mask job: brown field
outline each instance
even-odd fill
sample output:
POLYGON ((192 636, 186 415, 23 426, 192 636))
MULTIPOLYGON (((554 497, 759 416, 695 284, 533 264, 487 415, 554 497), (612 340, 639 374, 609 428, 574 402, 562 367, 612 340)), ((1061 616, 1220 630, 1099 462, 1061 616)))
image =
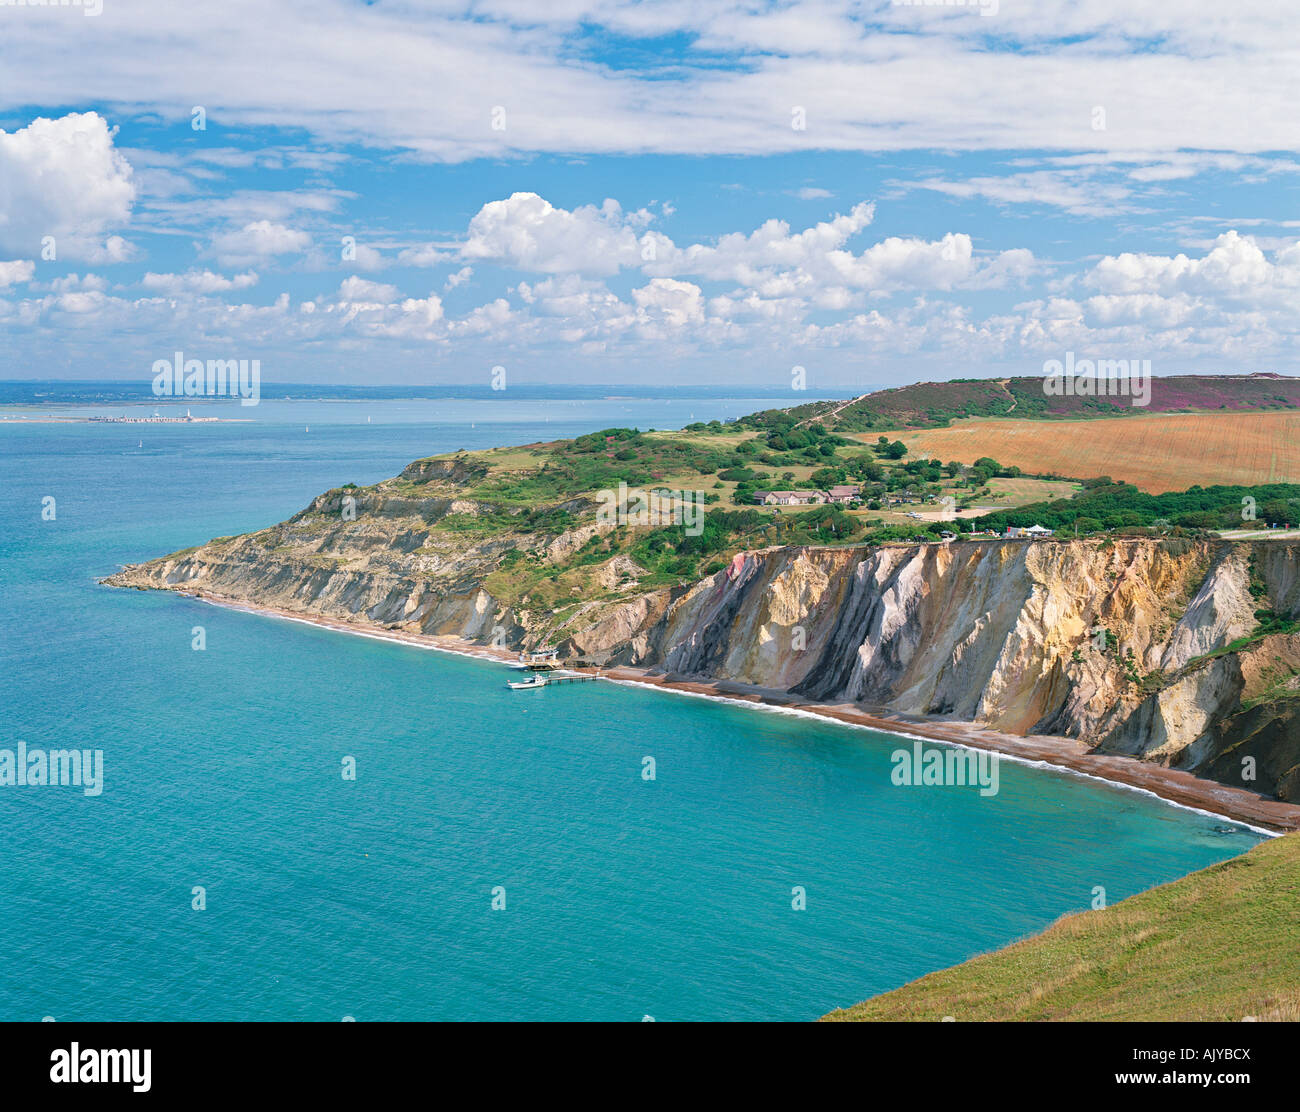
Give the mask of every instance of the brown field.
MULTIPOLYGON (((1106 474, 1152 493, 1186 489, 1193 485, 1231 485, 1276 482, 1300 482, 1300 414, 1292 412, 1177 414, 1067 421, 998 419, 961 421, 950 428, 890 433, 908 445, 909 453, 968 463, 985 456, 1035 474, 1056 474, 1082 479, 1106 474)), ((872 442, 882 434, 874 432, 854 437, 872 442)))

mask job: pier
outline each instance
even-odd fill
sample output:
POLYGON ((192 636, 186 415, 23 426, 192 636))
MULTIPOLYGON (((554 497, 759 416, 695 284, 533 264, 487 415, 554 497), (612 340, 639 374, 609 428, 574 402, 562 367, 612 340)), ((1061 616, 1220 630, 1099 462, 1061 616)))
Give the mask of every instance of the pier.
POLYGON ((594 682, 602 678, 599 672, 594 674, 573 672, 563 673, 550 671, 546 672, 534 672, 530 680, 521 682, 508 682, 506 686, 512 690, 536 690, 540 688, 566 684, 594 682))

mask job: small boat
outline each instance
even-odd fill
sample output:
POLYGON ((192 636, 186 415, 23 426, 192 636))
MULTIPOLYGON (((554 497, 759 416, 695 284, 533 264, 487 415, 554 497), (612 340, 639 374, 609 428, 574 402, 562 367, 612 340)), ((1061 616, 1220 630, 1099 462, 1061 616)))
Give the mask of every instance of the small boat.
POLYGON ((541 688, 547 686, 548 680, 544 675, 535 675, 528 680, 521 682, 507 682, 507 687, 513 690, 531 690, 541 688))

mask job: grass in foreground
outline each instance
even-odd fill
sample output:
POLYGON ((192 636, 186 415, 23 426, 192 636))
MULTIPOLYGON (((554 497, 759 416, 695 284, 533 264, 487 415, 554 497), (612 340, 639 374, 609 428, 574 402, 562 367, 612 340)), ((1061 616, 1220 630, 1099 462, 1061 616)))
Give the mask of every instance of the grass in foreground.
POLYGON ((1042 934, 927 977, 824 1018, 831 1021, 900 1020, 940 1020, 949 1015, 957 1021, 1058 1020, 1240 1021, 1248 1015, 1261 1020, 1300 1020, 1300 833, 1262 843, 1249 853, 1130 898, 1106 909, 1065 916, 1042 934))

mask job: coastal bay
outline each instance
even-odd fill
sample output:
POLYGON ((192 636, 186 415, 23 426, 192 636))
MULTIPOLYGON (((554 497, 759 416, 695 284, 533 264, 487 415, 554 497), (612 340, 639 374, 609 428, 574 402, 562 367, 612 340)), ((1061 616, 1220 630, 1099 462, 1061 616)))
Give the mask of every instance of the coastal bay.
MULTIPOLYGON (((0 987, 0 1013, 7 1018, 373 1018, 810 1019, 1042 928, 1066 910, 1087 907, 1098 884, 1115 900, 1243 851, 1260 840, 1250 829, 1125 790, 1029 768, 1006 769, 993 800, 960 788, 894 789, 889 755, 899 739, 835 723, 626 686, 589 684, 531 696, 506 691, 500 666, 391 642, 394 630, 344 638, 304 621, 280 622, 172 594, 109 590, 95 582, 114 566, 218 532, 241 532, 284 517, 330 483, 378 480, 429 448, 534 440, 556 421, 485 426, 487 411, 467 406, 462 423, 366 423, 364 407, 276 422, 158 430, 166 447, 138 451, 131 430, 80 425, 7 430, 0 446, 12 482, 1 616, 13 737, 50 750, 93 740, 104 753, 103 794, 33 787, 0 790, 0 812, 14 839, 0 877, 6 901, 3 942, 33 974, 0 987), (115 955, 111 968, 58 963, 54 955, 84 944, 115 955), (55 522, 28 511, 51 493, 59 499, 55 522), (60 870, 25 869, 54 846, 60 870), (657 780, 640 778, 645 755, 657 757, 657 780), (356 782, 341 779, 340 760, 356 758, 356 782), (506 910, 492 911, 492 889, 506 889, 506 910), (793 888, 806 890, 806 911, 793 910, 793 888), (195 886, 206 889, 206 910, 192 909, 195 886), (193 649, 195 626, 205 630, 206 649, 193 649)), ((573 432, 601 419, 576 413, 573 432)))

